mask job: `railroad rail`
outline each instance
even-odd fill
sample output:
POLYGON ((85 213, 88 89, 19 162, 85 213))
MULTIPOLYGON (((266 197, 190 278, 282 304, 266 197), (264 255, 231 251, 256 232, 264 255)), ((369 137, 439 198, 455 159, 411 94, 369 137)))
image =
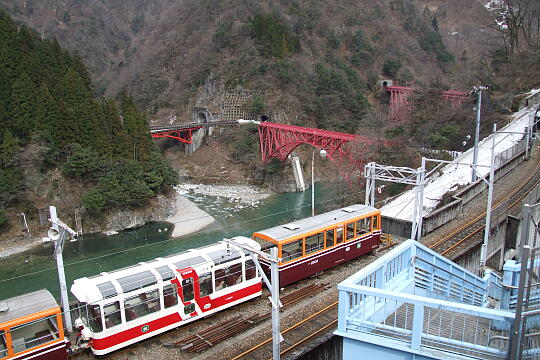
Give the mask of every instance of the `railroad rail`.
MULTIPOLYGON (((331 329, 337 325, 337 308, 338 302, 336 301, 315 313, 300 321, 281 332, 284 337, 282 344, 282 349, 279 356, 287 354, 296 349, 301 345, 313 339, 322 333, 331 329)), ((234 357, 230 360, 249 359, 271 359, 272 349, 272 337, 267 339, 234 357)))
POLYGON ((281 297, 280 300, 283 306, 286 307, 294 304, 313 294, 318 292, 323 291, 329 288, 328 284, 313 284, 306 286, 295 291, 291 293, 281 297))
MULTIPOLYGON (((475 235, 481 233, 485 227, 486 210, 484 212, 454 231, 428 247, 451 259, 458 257, 465 249, 469 248, 475 235)), ((508 203, 508 209, 512 208, 521 202, 521 201, 536 185, 540 183, 540 163, 538 163, 531 175, 526 179, 509 194, 492 206, 492 212, 504 204, 508 203)))
POLYGON ((202 352, 220 342, 228 339, 244 331, 269 318, 271 313, 266 313, 261 315, 257 314, 244 319, 239 315, 215 325, 207 328, 201 331, 172 343, 165 343, 164 346, 169 347, 177 347, 186 352, 202 352))

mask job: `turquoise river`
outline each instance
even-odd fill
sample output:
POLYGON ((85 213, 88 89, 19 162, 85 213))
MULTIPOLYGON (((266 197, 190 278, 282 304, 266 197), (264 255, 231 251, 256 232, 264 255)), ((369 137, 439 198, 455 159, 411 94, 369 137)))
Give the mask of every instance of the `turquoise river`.
MULTIPOLYGON (((264 205, 255 208, 239 209, 232 203, 210 196, 189 195, 190 200, 194 201, 197 205, 215 218, 216 222, 205 229, 179 238, 171 238, 172 226, 167 223, 151 223, 136 229, 123 231, 115 235, 91 234, 84 235, 78 241, 66 243, 63 254, 68 288, 75 279, 117 269, 155 258, 168 255, 192 248, 214 243, 226 237, 241 235, 249 237, 253 232, 306 217, 311 215, 311 191, 301 193, 275 194, 264 201, 264 205)), ((58 300, 59 289, 56 266, 52 255, 53 251, 52 245, 45 244, 22 253, 0 260, 0 300, 47 287, 58 300)), ((317 213, 336 208, 342 203, 333 185, 317 184, 315 193, 317 213)))

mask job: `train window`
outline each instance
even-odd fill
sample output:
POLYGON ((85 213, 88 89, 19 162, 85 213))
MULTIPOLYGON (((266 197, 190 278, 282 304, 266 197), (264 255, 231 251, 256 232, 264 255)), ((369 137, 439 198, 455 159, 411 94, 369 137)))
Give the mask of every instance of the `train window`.
POLYGON ((186 278, 188 279, 183 279, 182 282, 181 287, 182 285, 182 290, 183 302, 187 302, 193 300, 194 296, 194 291, 193 278, 186 278))
POLYGON ((124 305, 126 318, 126 321, 130 321, 135 319, 149 314, 160 310, 160 305, 159 296, 158 289, 150 291, 134 296, 125 299, 124 305))
POLYGON ((177 288, 177 284, 171 284, 163 287, 164 307, 167 308, 174 306, 178 304, 177 288))
POLYGON ((338 244, 342 243, 344 239, 343 238, 343 226, 340 226, 336 228, 336 243, 338 244))
POLYGON ((89 326, 92 331, 92 332, 97 333, 102 331, 103 330, 101 314, 101 309, 99 305, 87 305, 88 323, 89 326))
POLYGON ((7 356, 7 349, 5 335, 4 331, 0 330, 0 358, 3 358, 7 356))
POLYGON ((212 274, 210 273, 204 273, 199 276, 199 283, 200 297, 204 297, 207 296, 212 293, 212 274))
POLYGON ((372 229, 374 230, 378 230, 379 228, 379 224, 378 226, 379 221, 379 217, 377 216, 373 216, 372 221, 372 229))
POLYGON ((324 233, 317 233, 319 234, 312 235, 305 238, 305 249, 306 255, 315 252, 324 248, 324 233))
POLYGON ((238 284, 242 282, 242 263, 238 263, 230 266, 226 269, 226 279, 225 277, 226 286, 232 286, 238 284))
POLYGON ((184 307, 184 312, 186 315, 189 314, 193 313, 195 310, 195 304, 191 303, 193 304, 189 304, 185 306, 184 307))
POLYGON ((77 309, 79 314, 79 318, 85 323, 89 322, 88 321, 87 307, 85 302, 78 302, 78 306, 77 309))
POLYGON ((335 244, 335 233, 334 229, 331 229, 326 231, 326 248, 329 248, 334 246, 335 244))
POLYGON ((100 284, 96 284, 101 293, 104 299, 116 296, 117 294, 116 290, 112 282, 108 281, 100 284))
POLYGON ((261 247, 261 251, 268 253, 269 253, 271 248, 276 246, 275 244, 267 240, 259 238, 260 237, 255 236, 254 235, 252 239, 256 241, 261 247))
POLYGON ((298 239, 300 240, 293 241, 289 243, 283 244, 281 245, 282 251, 282 262, 286 262, 300 257, 303 255, 303 239, 298 239))
POLYGON ((58 339, 59 337, 56 321, 56 314, 55 316, 40 319, 15 327, 11 329, 11 340, 14 353, 18 353, 25 350, 30 349, 45 343, 58 339))
POLYGON ((105 326, 107 329, 115 326, 121 324, 122 320, 121 321, 120 306, 119 300, 114 302, 106 305, 104 305, 104 312, 105 326))
POLYGON ((130 275, 117 279, 117 280, 121 287, 124 293, 130 292, 145 287, 152 285, 157 283, 157 280, 155 276, 151 271, 147 270, 142 272, 130 275))
POLYGON ((253 261, 251 260, 249 260, 245 262, 245 277, 247 281, 256 277, 256 267, 253 261))
POLYGON ((163 281, 166 281, 174 278, 174 274, 171 269, 167 266, 162 266, 155 269, 160 275, 163 281))
POLYGON ((200 256, 196 256, 186 259, 185 259, 175 263, 174 264, 178 270, 180 270, 199 264, 206 262, 204 258, 200 256))
POLYGON ((214 261, 215 265, 217 265, 237 259, 241 256, 240 252, 233 248, 228 248, 230 249, 223 249, 212 252, 208 254, 213 261, 214 261))
POLYGON ((225 270, 223 269, 216 269, 215 272, 214 276, 215 278, 215 291, 217 291, 223 289, 225 286, 225 270))
POLYGON ((354 238, 355 234, 354 229, 355 223, 353 222, 346 224, 346 240, 350 240, 354 238))
POLYGON ((359 236, 366 233, 371 232, 371 217, 369 217, 367 218, 361 219, 356 222, 356 226, 357 236, 359 236))

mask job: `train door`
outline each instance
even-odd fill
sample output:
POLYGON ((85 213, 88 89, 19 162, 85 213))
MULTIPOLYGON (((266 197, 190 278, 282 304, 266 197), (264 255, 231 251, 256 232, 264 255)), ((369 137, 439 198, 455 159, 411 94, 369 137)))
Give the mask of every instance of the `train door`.
POLYGON ((186 319, 197 315, 195 299, 195 286, 196 278, 195 280, 196 273, 192 270, 182 274, 181 287, 181 296, 183 303, 182 317, 186 319))

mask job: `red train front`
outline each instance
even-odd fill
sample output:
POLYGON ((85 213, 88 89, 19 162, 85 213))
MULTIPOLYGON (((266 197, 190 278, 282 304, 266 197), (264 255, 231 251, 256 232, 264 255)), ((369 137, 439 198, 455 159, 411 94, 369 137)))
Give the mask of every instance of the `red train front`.
MULTIPOLYGON (((174 328, 259 296, 261 292, 261 277, 249 255, 235 246, 220 242, 214 245, 196 249, 143 263, 130 267, 92 277, 75 280, 71 290, 79 302, 81 316, 76 322, 76 326, 82 326, 82 339, 95 355, 103 355, 174 328)), ((242 237, 232 239, 259 251, 260 246, 252 240, 242 237)))

